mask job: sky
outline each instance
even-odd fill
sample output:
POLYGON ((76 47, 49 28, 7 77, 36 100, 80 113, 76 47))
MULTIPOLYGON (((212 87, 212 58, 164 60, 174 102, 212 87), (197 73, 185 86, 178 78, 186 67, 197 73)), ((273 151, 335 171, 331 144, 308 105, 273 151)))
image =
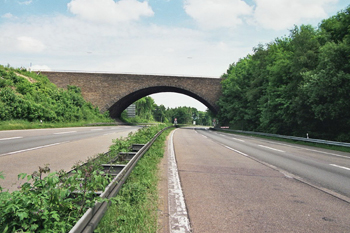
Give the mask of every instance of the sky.
MULTIPOLYGON (((229 65, 250 54, 257 45, 269 43, 278 37, 288 36, 294 25, 310 24, 316 27, 321 21, 346 8, 349 4, 348 0, 53 0, 0 0, 0 64, 36 70, 119 73, 189 76, 218 78, 228 70, 229 65)), ((206 107, 194 99, 181 94, 163 93, 152 95, 158 105, 162 104, 168 107, 187 106, 194 107, 205 112, 206 107)))

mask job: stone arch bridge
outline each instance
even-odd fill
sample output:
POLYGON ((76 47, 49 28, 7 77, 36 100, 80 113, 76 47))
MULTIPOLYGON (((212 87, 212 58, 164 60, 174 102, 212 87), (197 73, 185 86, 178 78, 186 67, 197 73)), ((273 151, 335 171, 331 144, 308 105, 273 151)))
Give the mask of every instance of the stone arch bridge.
POLYGON ((221 79, 217 78, 205 78, 193 77, 171 76, 145 75, 125 74, 98 73, 55 72, 40 72, 47 76, 51 82, 62 88, 66 88, 68 84, 80 87, 82 92, 83 97, 94 105, 99 107, 102 112, 109 110, 111 117, 116 118, 130 105, 137 100, 148 95, 163 92, 173 92, 187 95, 196 99, 205 105, 215 114, 218 112, 218 107, 216 104, 221 94, 221 79))

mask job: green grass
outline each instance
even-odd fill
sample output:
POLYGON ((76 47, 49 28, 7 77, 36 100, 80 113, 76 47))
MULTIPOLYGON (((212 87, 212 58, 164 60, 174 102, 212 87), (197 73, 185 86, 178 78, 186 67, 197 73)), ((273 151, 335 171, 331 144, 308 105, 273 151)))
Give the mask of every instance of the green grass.
POLYGON ((166 137, 172 129, 168 129, 160 136, 145 155, 141 158, 117 196, 114 199, 113 203, 109 208, 106 214, 95 231, 101 233, 109 233, 113 232, 124 233, 138 233, 157 232, 157 227, 158 194, 157 186, 159 178, 158 175, 158 165, 164 154, 164 149, 166 137))
POLYGON ((102 123, 100 122, 88 121, 68 122, 42 122, 42 123, 38 121, 34 122, 30 122, 25 120, 10 120, 8 121, 0 121, 0 130, 9 130, 28 129, 32 129, 51 128, 55 128, 74 127, 78 127, 89 126, 100 125, 98 126, 105 125, 113 125, 116 123, 113 121, 108 122, 108 121, 102 123))
POLYGON ((223 132, 233 134, 243 135, 256 137, 273 140, 278 141, 286 142, 300 145, 304 145, 309 146, 326 149, 337 151, 345 152, 350 153, 350 148, 346 147, 331 145, 322 144, 318 143, 310 142, 299 141, 288 139, 280 138, 276 137, 259 135, 246 133, 236 132, 229 131, 223 130, 216 130, 223 132))

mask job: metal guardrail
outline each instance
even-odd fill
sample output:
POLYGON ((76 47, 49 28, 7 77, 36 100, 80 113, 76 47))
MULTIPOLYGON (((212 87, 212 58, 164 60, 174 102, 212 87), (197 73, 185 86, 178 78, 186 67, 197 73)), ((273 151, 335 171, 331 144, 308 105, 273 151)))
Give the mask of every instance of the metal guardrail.
MULTIPOLYGON (((309 142, 322 144, 329 145, 339 146, 346 147, 350 147, 350 143, 341 142, 324 140, 320 139, 316 139, 299 137, 282 135, 273 134, 265 133, 250 131, 235 130, 225 129, 221 129, 219 130, 225 131, 229 131, 233 132, 250 134, 257 135, 267 136, 280 138, 293 140, 298 141, 309 142)), ((218 128, 212 128, 210 129, 217 130, 218 130, 218 128)))
MULTIPOLYGON (((111 182, 100 196, 100 197, 108 200, 109 199, 117 195, 117 194, 137 163, 140 158, 144 155, 154 142, 168 127, 167 127, 156 134, 147 144, 143 145, 137 144, 132 147, 136 147, 137 153, 130 153, 129 158, 131 158, 127 164, 120 167, 123 167, 111 182)), ((105 201, 101 203, 96 203, 94 207, 88 209, 85 213, 77 222, 74 226, 68 233, 92 233, 96 228, 98 224, 104 215, 110 203, 109 201, 105 201)), ((105 166, 111 165, 110 163, 105 166)))

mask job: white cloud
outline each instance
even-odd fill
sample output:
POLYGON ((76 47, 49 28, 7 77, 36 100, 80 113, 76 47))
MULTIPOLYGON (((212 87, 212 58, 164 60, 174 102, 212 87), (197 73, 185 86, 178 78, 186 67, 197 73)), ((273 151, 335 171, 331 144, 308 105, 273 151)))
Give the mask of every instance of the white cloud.
POLYGON ((319 20, 327 17, 326 11, 326 7, 333 3, 337 3, 337 0, 253 0, 256 2, 256 6, 254 14, 255 22, 256 24, 261 26, 266 29, 281 30, 290 28, 294 25, 298 25, 302 22, 306 20, 310 20, 315 19, 319 20))
POLYGON ((27 0, 29 1, 17 2, 21 5, 30 5, 32 2, 32 0, 27 0))
POLYGON ((51 71, 51 68, 49 66, 45 65, 34 65, 29 68, 33 71, 51 71))
POLYGON ((16 44, 17 49, 23 52, 32 53, 38 53, 44 50, 45 49, 45 45, 40 41, 34 38, 26 36, 19 36, 17 39, 16 44))
POLYGON ((146 1, 142 2, 135 0, 121 0, 116 2, 113 0, 73 0, 67 4, 69 11, 82 19, 90 21, 106 23, 124 22, 136 20, 139 20, 140 17, 145 16, 149 17, 154 15, 153 11, 146 1))
POLYGON ((16 17, 10 13, 7 13, 3 15, 0 17, 7 19, 14 19, 18 17, 16 17))
POLYGON ((194 19, 203 28, 209 29, 222 28, 227 28, 234 27, 238 25, 243 23, 242 17, 248 16, 252 14, 253 8, 241 0, 186 0, 184 6, 186 13, 194 19))

